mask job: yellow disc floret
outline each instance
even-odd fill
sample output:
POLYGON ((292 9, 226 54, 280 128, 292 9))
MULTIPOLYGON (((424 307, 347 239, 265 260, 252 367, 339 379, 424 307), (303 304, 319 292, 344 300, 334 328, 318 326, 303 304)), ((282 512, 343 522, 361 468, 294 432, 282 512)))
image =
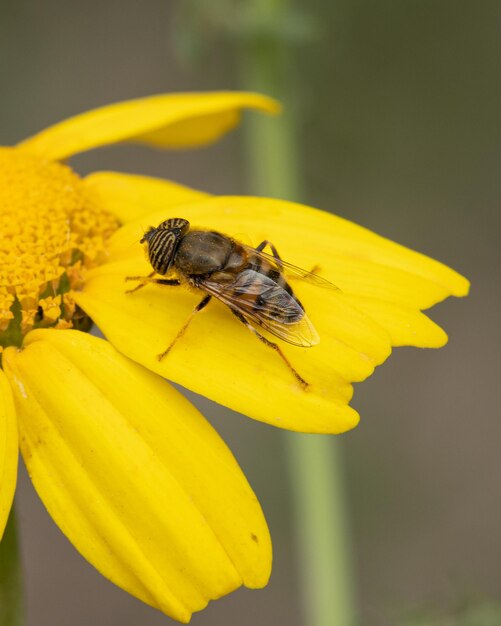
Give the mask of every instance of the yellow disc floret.
POLYGON ((48 327, 67 328, 75 324, 81 315, 72 298, 72 292, 82 288, 87 270, 106 261, 106 241, 118 226, 116 219, 106 211, 94 204, 87 194, 81 179, 66 165, 37 158, 26 154, 21 149, 0 147, 0 348, 9 345, 20 345, 24 334, 34 327, 48 327))

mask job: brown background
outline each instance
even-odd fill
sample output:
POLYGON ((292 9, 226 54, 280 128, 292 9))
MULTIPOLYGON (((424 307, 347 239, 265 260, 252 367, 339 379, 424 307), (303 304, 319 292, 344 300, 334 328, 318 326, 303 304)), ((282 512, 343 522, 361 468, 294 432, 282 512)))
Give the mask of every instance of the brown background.
MULTIPOLYGON (((321 40, 304 46, 296 64, 300 86, 294 102, 303 109, 302 159, 308 203, 338 213, 450 264, 473 280, 472 295, 465 301, 450 301, 436 308, 432 316, 449 331, 450 344, 441 351, 399 350, 367 383, 357 386, 354 404, 363 417, 358 429, 342 437, 360 606, 363 625, 395 624, 416 607, 452 609, 465 603, 500 598, 501 580, 500 356, 499 306, 500 226, 500 45, 501 5, 496 1, 316 0, 308 4, 321 29, 321 40)), ((132 1, 0 0, 0 144, 11 144, 53 122, 86 109, 122 99, 166 91, 234 88, 238 85, 231 47, 212 32, 197 63, 181 61, 173 43, 201 44, 199 28, 187 42, 180 20, 180 2, 155 0, 132 1)), ((214 604, 193 619, 200 626, 231 624, 241 626, 282 624, 304 626, 298 601, 297 563, 292 538, 290 490, 285 468, 284 433, 201 400, 198 404, 230 445, 262 502, 274 539, 274 572, 268 589, 258 592, 243 590, 214 604)), ((20 516, 29 626, 152 626, 170 621, 108 583, 76 553, 47 515, 22 470, 17 504, 20 516)), ((73 161, 78 172, 112 169, 164 176, 217 193, 247 193, 241 146, 242 134, 238 132, 214 147, 197 152, 170 154, 125 146, 84 154, 73 161)))

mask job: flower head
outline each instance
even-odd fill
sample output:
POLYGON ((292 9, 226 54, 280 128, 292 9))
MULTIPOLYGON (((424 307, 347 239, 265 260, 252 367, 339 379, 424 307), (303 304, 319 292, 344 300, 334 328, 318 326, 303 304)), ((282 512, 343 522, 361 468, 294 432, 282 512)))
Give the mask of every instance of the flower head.
POLYGON ((278 105, 259 95, 222 93, 159 96, 98 109, 61 123, 12 148, 0 148, 0 219, 2 227, 0 285, 0 341, 4 366, 0 374, 0 535, 5 524, 14 494, 18 443, 37 491, 55 521, 80 552, 114 583, 180 621, 188 621, 192 612, 243 584, 254 588, 266 585, 271 569, 271 541, 260 506, 231 453, 209 424, 164 378, 168 378, 247 415, 279 427, 308 432, 339 433, 355 426, 359 415, 349 406, 353 383, 367 378, 398 344, 437 348, 446 342, 446 334, 420 311, 451 295, 466 295, 468 282, 447 267, 340 218, 301 205, 263 198, 215 197, 162 180, 105 172, 81 178, 61 161, 80 151, 127 139, 162 147, 191 147, 211 142, 235 125, 244 106, 274 113, 278 105), (208 306, 164 360, 156 359, 178 332, 201 295, 185 289, 152 284, 128 295, 124 278, 152 272, 139 243, 148 227, 178 216, 197 226, 232 236, 245 232, 256 244, 269 239, 286 261, 317 272, 337 285, 339 290, 323 290, 300 279, 293 285, 320 335, 320 344, 314 348, 280 347, 310 384, 305 390, 284 364, 237 321, 220 301, 208 306), (78 331, 92 320, 98 324, 110 343, 78 331))
POLYGON ((89 196, 82 181, 68 166, 35 157, 14 148, 0 148, 0 225, 2 236, 0 243, 0 341, 3 346, 20 345, 25 334, 35 327, 71 327, 76 305, 71 294, 82 287, 84 272, 106 260, 105 242, 118 227, 118 220, 104 208, 95 204, 89 196))
MULTIPOLYGON (((76 295, 86 288, 89 272, 110 260, 110 236, 127 217, 102 200, 91 181, 80 177, 60 161, 80 150, 126 139, 168 146, 190 146, 210 142, 234 126, 244 106, 274 112, 276 103, 259 95, 226 93, 162 96, 107 107, 64 122, 14 148, 0 148, 0 260, 0 345, 3 349, 0 376, 0 538, 4 529, 15 489, 18 444, 35 487, 50 514, 75 547, 111 581, 176 619, 187 623, 193 611, 242 585, 261 588, 268 581, 271 565, 271 541, 259 503, 229 450, 196 409, 164 380, 123 356, 106 341, 75 330, 88 325, 89 317, 76 301, 76 295)), ((171 202, 179 201, 186 192, 180 186, 172 185, 171 202)))

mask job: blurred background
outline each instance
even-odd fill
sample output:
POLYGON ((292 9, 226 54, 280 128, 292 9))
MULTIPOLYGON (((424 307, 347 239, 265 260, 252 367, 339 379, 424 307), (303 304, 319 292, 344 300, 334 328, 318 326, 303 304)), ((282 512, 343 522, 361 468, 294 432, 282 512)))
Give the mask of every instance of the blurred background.
MULTIPOLYGON (((312 0, 288 26, 295 90, 286 106, 300 112, 299 153, 305 203, 329 210, 447 263, 470 278, 474 287, 468 300, 450 300, 434 309, 431 316, 449 332, 449 345, 441 350, 399 349, 367 382, 356 386, 353 404, 363 417, 358 428, 341 437, 360 621, 365 626, 393 624, 456 624, 454 616, 469 611, 472 626, 501 624, 501 614, 487 608, 501 600, 500 402, 499 398, 501 289, 499 280, 501 220, 499 209, 501 148, 501 3, 494 0, 312 0), (430 615, 445 615, 448 621, 433 620, 430 615)), ((88 0, 82 3, 59 0, 0 0, 0 144, 9 145, 67 116, 114 101, 169 91, 243 88, 235 34, 218 29, 218 1, 211 2, 212 17, 190 0, 88 0)), ((270 585, 263 591, 240 590, 193 617, 198 626, 305 625, 298 596, 300 564, 293 540, 292 506, 284 450, 285 433, 202 400, 196 402, 230 446, 262 503, 274 541, 274 569, 270 585)), ((51 521, 21 469, 18 507, 26 582, 28 625, 157 626, 171 621, 110 584, 80 557, 51 521)), ((128 146, 100 150, 74 158, 73 165, 79 173, 108 169, 162 176, 218 194, 251 193, 245 167, 242 129, 215 146, 198 151, 169 153, 128 146)), ((227 2, 237 13, 250 3, 227 2)))

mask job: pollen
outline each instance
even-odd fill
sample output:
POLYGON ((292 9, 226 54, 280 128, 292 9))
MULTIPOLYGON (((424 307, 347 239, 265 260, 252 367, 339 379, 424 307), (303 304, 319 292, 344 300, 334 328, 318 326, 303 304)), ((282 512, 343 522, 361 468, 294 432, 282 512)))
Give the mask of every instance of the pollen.
POLYGON ((44 327, 68 328, 76 325, 82 316, 72 297, 74 292, 83 288, 88 270, 107 261, 107 239, 120 225, 115 218, 90 198, 80 177, 64 164, 43 160, 24 153, 20 148, 0 148, 0 349, 8 345, 20 345, 25 334, 33 328, 44 327))

